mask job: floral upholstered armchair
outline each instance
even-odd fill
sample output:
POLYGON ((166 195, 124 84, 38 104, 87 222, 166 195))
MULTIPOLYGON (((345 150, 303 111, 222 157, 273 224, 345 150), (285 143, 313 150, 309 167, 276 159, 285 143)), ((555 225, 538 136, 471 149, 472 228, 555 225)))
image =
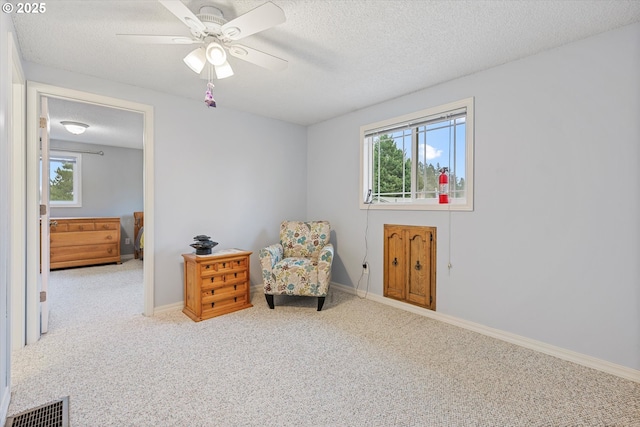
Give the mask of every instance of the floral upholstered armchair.
POLYGON ((274 295, 293 295, 317 297, 318 301, 317 311, 321 311, 329 286, 334 249, 330 241, 330 223, 326 221, 282 221, 280 229, 280 243, 272 245, 260 250, 259 254, 262 270, 265 297, 270 308, 274 309, 274 295))

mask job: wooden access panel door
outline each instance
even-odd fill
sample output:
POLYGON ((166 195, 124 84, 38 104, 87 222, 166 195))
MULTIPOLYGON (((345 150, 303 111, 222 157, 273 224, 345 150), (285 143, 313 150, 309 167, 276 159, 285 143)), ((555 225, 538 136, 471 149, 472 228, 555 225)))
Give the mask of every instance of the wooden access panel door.
POLYGON ((405 300, 406 281, 405 277, 406 273, 405 252, 405 235, 403 226, 385 225, 385 231, 384 236, 385 240, 384 249, 384 296, 401 300, 405 300))
POLYGON ((385 269, 384 276, 384 296, 400 300, 434 310, 436 301, 436 227, 393 225, 385 224, 384 229, 385 246, 384 251, 384 265, 385 269))

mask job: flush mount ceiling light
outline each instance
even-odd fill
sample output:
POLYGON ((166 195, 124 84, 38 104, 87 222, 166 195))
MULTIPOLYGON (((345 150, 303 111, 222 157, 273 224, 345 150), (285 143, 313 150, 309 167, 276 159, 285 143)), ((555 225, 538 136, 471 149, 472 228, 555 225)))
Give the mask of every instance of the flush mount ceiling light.
POLYGON ((83 123, 71 121, 61 121, 60 123, 64 126, 67 131, 75 135, 79 135, 85 132, 89 125, 83 123))
POLYGON ((199 74, 203 69, 206 63, 205 50, 203 47, 194 50, 187 55, 183 60, 188 67, 195 72, 199 74))
POLYGON ((219 43, 215 42, 210 42, 206 49, 206 58, 209 62, 215 66, 219 66, 223 65, 226 61, 226 53, 223 47, 219 43))

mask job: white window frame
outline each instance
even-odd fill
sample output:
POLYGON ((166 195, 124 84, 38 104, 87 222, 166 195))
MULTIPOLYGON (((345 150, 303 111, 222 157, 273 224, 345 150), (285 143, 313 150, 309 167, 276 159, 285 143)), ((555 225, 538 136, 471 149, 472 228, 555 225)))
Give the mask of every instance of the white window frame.
MULTIPOLYGON (((474 98, 470 97, 462 100, 426 109, 409 114, 361 126, 360 131, 360 184, 359 205, 360 209, 400 210, 473 211, 474 207, 473 197, 474 193, 474 185, 473 181, 474 167, 474 98), (371 143, 366 136, 378 131, 382 134, 387 129, 393 129, 407 126, 415 122, 423 122, 440 116, 444 118, 453 112, 459 112, 466 109, 465 128, 465 197, 460 199, 450 198, 450 204, 438 204, 438 198, 432 199, 418 199, 414 197, 397 202, 383 203, 369 203, 369 190, 371 186, 373 162, 373 156, 371 152, 371 143)), ((412 161, 412 173, 415 173, 415 161, 412 161)), ((417 158, 412 153, 412 159, 417 158)), ((415 194, 415 189, 411 190, 415 194)))
POLYGON ((71 201, 58 201, 50 199, 49 203, 51 207, 82 207, 82 153, 70 152, 50 151, 49 155, 50 167, 51 165, 51 161, 57 159, 73 159, 74 166, 73 171, 73 191, 74 199, 71 201))

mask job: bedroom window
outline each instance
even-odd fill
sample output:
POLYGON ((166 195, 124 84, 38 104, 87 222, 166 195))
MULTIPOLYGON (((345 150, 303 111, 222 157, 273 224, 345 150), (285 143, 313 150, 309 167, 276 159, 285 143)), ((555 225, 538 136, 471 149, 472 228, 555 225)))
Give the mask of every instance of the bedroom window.
POLYGON ((81 154, 77 153, 64 153, 51 151, 49 161, 50 205, 54 207, 81 207, 81 154))
POLYGON ((361 183, 362 195, 360 202, 360 209, 448 210, 473 211, 473 97, 463 100, 375 123, 361 127, 361 183), (441 203, 439 177, 446 167, 448 203, 441 203))

